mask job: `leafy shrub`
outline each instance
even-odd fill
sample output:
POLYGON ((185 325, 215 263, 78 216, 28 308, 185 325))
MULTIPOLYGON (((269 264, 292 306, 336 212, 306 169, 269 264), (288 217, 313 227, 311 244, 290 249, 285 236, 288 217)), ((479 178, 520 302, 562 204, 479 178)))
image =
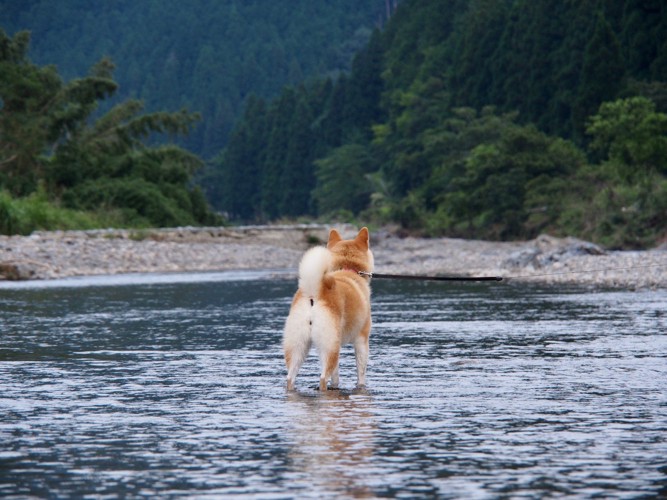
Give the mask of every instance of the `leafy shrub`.
POLYGON ((13 198, 6 192, 0 192, 0 233, 11 235, 16 234, 27 235, 36 230, 55 230, 84 229, 96 227, 98 222, 93 214, 89 214, 74 210, 63 208, 49 201, 43 191, 39 191, 25 198, 13 198))
POLYGON ((167 184, 167 195, 157 185, 139 178, 125 179, 112 179, 106 178, 86 182, 67 191, 63 195, 63 201, 68 207, 85 210, 106 209, 125 209, 126 220, 124 222, 128 225, 133 225, 138 222, 158 227, 190 225, 198 223, 188 209, 191 203, 187 192, 183 188, 177 197, 174 197, 175 188, 167 184), (184 207, 179 205, 189 205, 184 207))

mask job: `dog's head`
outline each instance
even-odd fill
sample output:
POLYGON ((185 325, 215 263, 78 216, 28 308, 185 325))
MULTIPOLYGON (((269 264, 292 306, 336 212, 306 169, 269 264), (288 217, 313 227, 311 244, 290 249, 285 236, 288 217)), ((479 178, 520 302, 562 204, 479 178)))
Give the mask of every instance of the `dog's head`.
POLYGON ((327 246, 334 256, 334 270, 344 269, 356 271, 373 272, 374 260, 373 255, 370 249, 369 232, 367 228, 363 227, 354 239, 347 240, 343 240, 338 231, 331 229, 327 246))

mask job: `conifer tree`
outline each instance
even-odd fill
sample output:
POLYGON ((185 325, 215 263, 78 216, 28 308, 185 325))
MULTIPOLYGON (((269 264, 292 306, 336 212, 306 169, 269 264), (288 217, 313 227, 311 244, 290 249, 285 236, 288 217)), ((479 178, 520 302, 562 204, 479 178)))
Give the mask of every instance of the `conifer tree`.
POLYGON ((602 102, 612 100, 618 93, 624 84, 625 66, 621 56, 620 44, 610 24, 605 18, 603 13, 599 10, 594 31, 585 51, 578 92, 574 105, 574 111, 573 115, 575 132, 581 137, 585 125, 586 119, 594 113, 602 102))
POLYGON ((71 208, 94 211, 103 209, 123 211, 125 224, 139 223, 159 226, 193 224, 215 219, 207 209, 200 190, 190 187, 190 179, 203 162, 197 156, 173 144, 147 145, 148 141, 155 135, 176 137, 187 133, 200 116, 186 111, 142 114, 143 104, 135 99, 122 102, 95 118, 100 102, 114 94, 118 86, 112 78, 113 64, 107 59, 103 59, 92 67, 87 76, 64 83, 53 67, 38 67, 27 60, 28 35, 20 32, 11 39, 0 31, 0 97, 2 105, 0 116, 0 187, 15 196, 27 196, 41 185, 53 201, 71 208))

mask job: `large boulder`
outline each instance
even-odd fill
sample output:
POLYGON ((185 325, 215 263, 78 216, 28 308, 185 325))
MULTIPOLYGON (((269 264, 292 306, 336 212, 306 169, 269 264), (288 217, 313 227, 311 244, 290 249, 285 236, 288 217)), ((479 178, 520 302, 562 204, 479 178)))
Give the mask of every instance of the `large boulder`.
POLYGON ((531 267, 536 269, 551 265, 557 262, 563 262, 573 257, 585 255, 606 255, 606 251, 601 247, 593 243, 570 237, 564 238, 557 238, 547 235, 541 235, 527 244, 528 247, 512 254, 503 264, 505 268, 524 268, 531 267))

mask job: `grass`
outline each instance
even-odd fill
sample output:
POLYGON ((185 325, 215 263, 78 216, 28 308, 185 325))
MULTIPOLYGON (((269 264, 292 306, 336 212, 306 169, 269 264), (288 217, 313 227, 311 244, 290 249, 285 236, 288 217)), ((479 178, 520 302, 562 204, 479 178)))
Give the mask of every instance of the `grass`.
POLYGON ((0 190, 0 234, 11 235, 28 235, 37 230, 81 230, 103 228, 131 228, 142 229, 146 227, 146 221, 136 217, 128 217, 128 214, 120 210, 101 210, 94 212, 81 211, 64 208, 49 200, 44 191, 38 191, 24 198, 14 198, 6 192, 0 190))

